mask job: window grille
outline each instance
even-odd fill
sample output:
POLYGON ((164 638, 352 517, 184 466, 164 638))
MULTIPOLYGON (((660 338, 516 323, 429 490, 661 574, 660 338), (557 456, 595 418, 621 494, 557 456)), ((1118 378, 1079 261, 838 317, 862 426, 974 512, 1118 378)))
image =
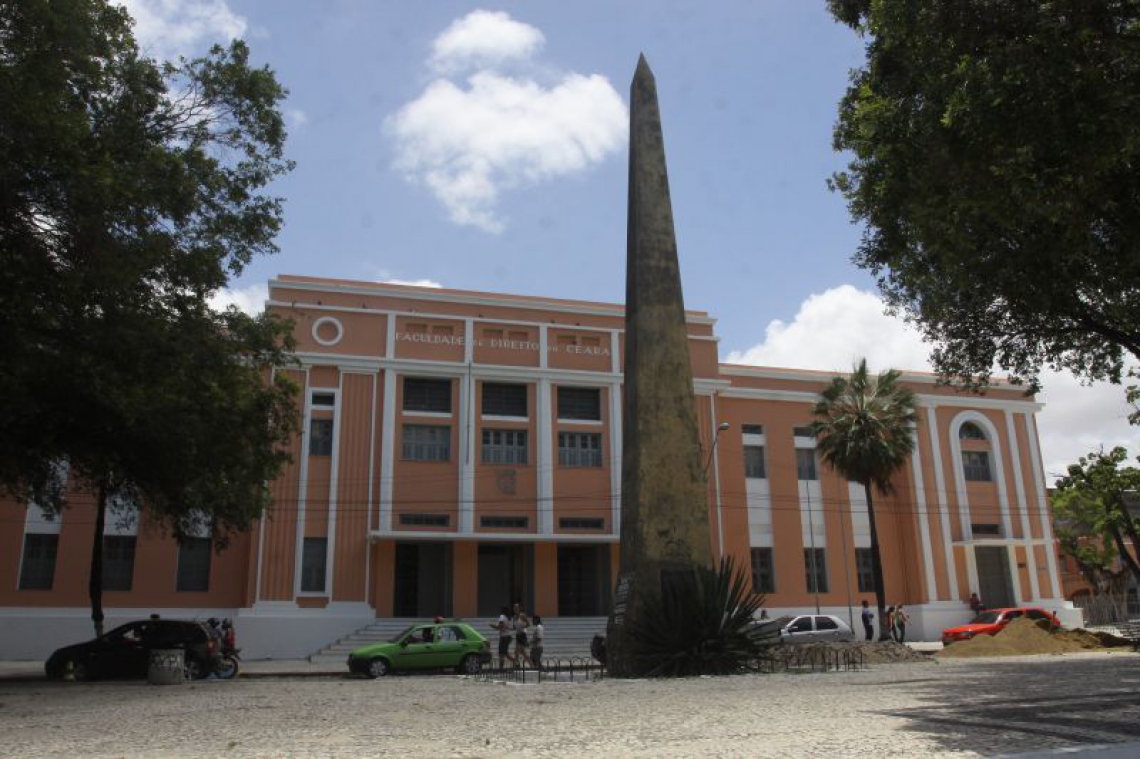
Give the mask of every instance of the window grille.
POLYGON ((403 425, 402 456, 403 460, 447 462, 450 458, 451 435, 449 426, 419 425, 403 425))
POLYGON ((597 433, 572 433, 564 432, 559 434, 559 462, 561 466, 570 467, 602 467, 601 435, 597 433))
POLYGON ((763 479, 766 478, 766 473, 763 446, 755 446, 747 445, 743 447, 744 453, 745 474, 747 478, 763 479))
POLYGON ((313 456, 331 456, 333 447, 334 419, 310 419, 309 454, 313 456))
POLYGON ((424 526, 445 527, 449 526, 449 515, 445 514, 411 513, 401 513, 399 516, 399 523, 404 526, 424 526))
POLYGON ((757 594, 775 593, 774 562, 773 549, 769 547, 751 548, 751 560, 753 592, 757 594))
POLYGON ((815 449, 800 448, 796 450, 797 476, 800 481, 812 481, 819 480, 816 462, 815 449))
POLYGON ((855 554, 857 575, 858 591, 862 593, 866 593, 875 592, 875 587, 872 557, 872 552, 870 548, 855 548, 855 554))
POLYGON ((482 462, 489 464, 527 465, 527 431, 521 430, 482 429, 482 462))
POLYGON ((804 555, 805 569, 807 584, 807 592, 812 593, 828 593, 828 581, 826 567, 825 548, 804 548, 804 555))
POLYGON ((52 590, 58 545, 58 535, 30 533, 24 536, 24 546, 19 585, 20 590, 52 590))
POLYGON ((211 540, 207 538, 185 538, 179 547, 177 578, 176 590, 182 592, 208 592, 211 560, 211 540))
POLYGON ((965 480, 969 481, 988 482, 992 481, 988 452, 982 451, 962 451, 962 461, 965 480))
POLYGON ((597 530, 604 530, 604 518, 567 517, 559 518, 559 528, 564 529, 597 530))
POLYGON ((600 388, 558 387, 558 419, 600 421, 601 419, 600 388))
POLYGON ((450 379, 434 379, 410 377, 404 377, 403 410, 412 412, 416 411, 442 413, 451 413, 452 407, 452 383, 450 379))
POLYGON ((301 592, 325 592, 326 586, 327 538, 323 537, 305 537, 303 543, 301 577, 301 592))
POLYGON ((528 393, 526 384, 483 383, 482 388, 482 414, 486 415, 525 418, 528 416, 528 393))
POLYGON ((529 517, 495 516, 485 516, 480 518, 480 523, 483 528, 496 528, 519 529, 524 529, 528 527, 529 521, 529 517))
POLYGON ((133 572, 136 544, 136 536, 108 536, 103 537, 103 554, 102 558, 103 590, 110 591, 130 591, 132 586, 133 572))

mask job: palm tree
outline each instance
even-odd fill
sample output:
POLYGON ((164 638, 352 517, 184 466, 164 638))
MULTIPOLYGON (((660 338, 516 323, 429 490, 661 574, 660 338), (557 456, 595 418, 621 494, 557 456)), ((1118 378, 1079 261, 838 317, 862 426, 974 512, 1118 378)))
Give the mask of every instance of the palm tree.
POLYGON ((815 420, 811 426, 822 460, 850 481, 858 482, 864 487, 870 529, 872 569, 880 627, 880 641, 887 638, 884 583, 872 492, 875 487, 885 495, 893 492, 892 476, 908 460, 914 449, 913 426, 917 419, 915 393, 898 383, 900 371, 888 370, 871 379, 864 357, 857 364, 849 377, 836 376, 822 393, 813 410, 815 420))

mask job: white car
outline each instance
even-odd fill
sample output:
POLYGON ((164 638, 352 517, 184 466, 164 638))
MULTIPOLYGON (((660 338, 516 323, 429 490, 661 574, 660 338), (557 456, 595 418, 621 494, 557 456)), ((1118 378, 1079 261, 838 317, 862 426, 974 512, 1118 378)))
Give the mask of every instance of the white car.
POLYGON ((798 643, 824 641, 855 641, 855 635, 849 626, 839 618, 831 615, 802 615, 784 618, 788 621, 780 626, 780 639, 786 643, 798 643))

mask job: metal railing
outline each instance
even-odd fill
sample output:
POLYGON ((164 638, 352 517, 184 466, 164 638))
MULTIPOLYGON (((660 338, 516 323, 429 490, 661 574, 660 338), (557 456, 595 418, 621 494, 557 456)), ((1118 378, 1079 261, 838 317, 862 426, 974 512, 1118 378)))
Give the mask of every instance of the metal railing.
POLYGON ((1073 604, 1084 612, 1086 626, 1104 626, 1113 625, 1131 620, 1140 620, 1140 599, 1130 593, 1127 598, 1119 602, 1106 595, 1079 595, 1073 598, 1073 604))
POLYGON ((605 666, 592 659, 583 657, 541 659, 541 666, 503 666, 502 662, 498 666, 482 668, 475 676, 476 681, 489 682, 538 683, 544 682, 583 683, 593 682, 603 679, 605 675, 605 666))

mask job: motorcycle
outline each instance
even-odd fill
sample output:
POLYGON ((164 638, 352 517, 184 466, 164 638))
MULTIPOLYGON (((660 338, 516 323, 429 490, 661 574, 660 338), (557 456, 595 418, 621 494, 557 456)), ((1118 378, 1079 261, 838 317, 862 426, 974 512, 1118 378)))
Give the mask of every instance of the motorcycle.
POLYGON ((217 620, 210 620, 211 627, 216 634, 219 654, 211 674, 219 679, 228 680, 237 676, 240 666, 240 649, 236 647, 236 634, 232 622, 227 618, 218 623, 217 620))

